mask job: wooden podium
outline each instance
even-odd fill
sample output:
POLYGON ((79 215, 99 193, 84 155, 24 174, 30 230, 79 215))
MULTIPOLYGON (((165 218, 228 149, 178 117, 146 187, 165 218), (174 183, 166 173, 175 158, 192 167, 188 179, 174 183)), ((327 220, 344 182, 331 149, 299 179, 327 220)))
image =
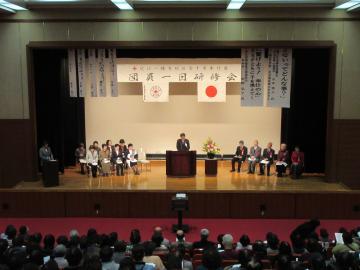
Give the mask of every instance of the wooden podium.
POLYGON ((196 175, 196 151, 166 151, 166 172, 167 176, 174 177, 192 177, 196 175))

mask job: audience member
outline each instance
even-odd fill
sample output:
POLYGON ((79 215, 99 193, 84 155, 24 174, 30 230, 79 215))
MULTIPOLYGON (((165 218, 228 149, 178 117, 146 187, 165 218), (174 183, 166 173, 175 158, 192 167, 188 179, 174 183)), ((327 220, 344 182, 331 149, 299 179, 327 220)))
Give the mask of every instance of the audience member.
POLYGON ((204 250, 215 246, 215 243, 208 240, 209 236, 210 233, 208 229, 204 228, 205 229, 201 229, 200 234, 200 241, 194 242, 192 246, 193 249, 204 249, 204 250))

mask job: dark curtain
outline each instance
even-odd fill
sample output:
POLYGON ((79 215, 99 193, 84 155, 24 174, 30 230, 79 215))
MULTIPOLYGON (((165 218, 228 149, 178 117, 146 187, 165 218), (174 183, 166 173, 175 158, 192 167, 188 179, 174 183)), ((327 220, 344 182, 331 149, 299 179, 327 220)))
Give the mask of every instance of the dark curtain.
POLYGON ((329 78, 329 58, 330 54, 328 49, 293 49, 293 70, 292 81, 291 104, 291 108, 282 110, 282 125, 281 140, 287 143, 291 152, 297 144, 305 154, 305 172, 312 172, 323 173, 325 169, 325 151, 326 135, 328 84, 329 78))
POLYGON ((79 142, 85 142, 85 126, 84 103, 83 98, 69 98, 67 62, 67 50, 37 50, 34 54, 35 89, 36 97, 37 137, 39 148, 45 139, 47 140, 54 154, 55 158, 59 160, 60 171, 64 171, 64 167, 75 164, 74 152, 79 142))

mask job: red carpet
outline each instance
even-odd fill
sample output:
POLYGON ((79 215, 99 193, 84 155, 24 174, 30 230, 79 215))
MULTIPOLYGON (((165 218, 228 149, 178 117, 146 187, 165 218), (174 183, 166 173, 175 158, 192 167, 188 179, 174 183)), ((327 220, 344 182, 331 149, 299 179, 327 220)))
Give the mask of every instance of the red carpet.
MULTIPOLYGON (((80 234, 84 234, 89 227, 96 228, 99 233, 109 233, 113 231, 119 232, 119 239, 128 240, 131 229, 136 228, 140 229, 143 240, 150 239, 154 226, 161 226, 164 230, 164 236, 170 240, 174 240, 174 236, 171 232, 171 225, 177 220, 173 219, 132 219, 110 218, 0 218, 0 231, 3 231, 7 224, 12 224, 18 227, 22 225, 27 225, 32 233, 36 232, 40 232, 44 235, 51 232, 57 236, 63 234, 68 234, 71 229, 77 229, 80 234)), ((196 241, 199 237, 199 229, 207 227, 210 231, 210 238, 215 241, 218 234, 225 233, 231 233, 236 241, 244 233, 248 234, 251 240, 264 239, 267 232, 271 231, 277 234, 281 240, 289 240, 289 234, 297 225, 301 224, 304 220, 288 220, 266 219, 262 220, 258 219, 185 219, 185 223, 190 225, 191 230, 185 238, 189 241, 196 241)), ((356 220, 322 220, 319 228, 326 228, 332 236, 340 227, 344 227, 350 230, 360 225, 360 221, 356 220)))

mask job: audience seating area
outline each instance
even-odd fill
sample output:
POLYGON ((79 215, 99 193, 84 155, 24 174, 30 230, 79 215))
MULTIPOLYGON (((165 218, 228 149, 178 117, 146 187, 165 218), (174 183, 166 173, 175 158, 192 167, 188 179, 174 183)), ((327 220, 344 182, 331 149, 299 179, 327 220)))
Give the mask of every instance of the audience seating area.
POLYGON ((59 269, 70 270, 166 270, 182 269, 211 270, 224 269, 228 270, 255 269, 277 269, 282 270, 293 269, 306 270, 337 269, 341 270, 360 269, 359 257, 360 227, 354 229, 350 231, 343 228, 339 228, 337 241, 332 241, 326 229, 319 229, 320 222, 316 220, 310 220, 294 228, 290 235, 290 242, 283 241, 274 233, 268 232, 265 239, 251 241, 248 235, 244 234, 238 239, 234 239, 230 233, 218 234, 216 242, 210 241, 210 231, 204 228, 199 231, 199 237, 197 241, 191 242, 187 241, 185 233, 181 230, 177 231, 173 242, 165 238, 161 227, 154 227, 153 233, 150 239, 142 239, 140 230, 136 229, 132 230, 128 239, 119 239, 117 232, 106 234, 90 228, 85 235, 80 235, 77 230, 71 230, 68 235, 60 235, 56 237, 52 234, 43 235, 38 232, 32 232, 30 227, 22 226, 18 228, 10 224, 6 227, 0 237, 0 270, 34 270, 44 269, 55 270, 59 269))

